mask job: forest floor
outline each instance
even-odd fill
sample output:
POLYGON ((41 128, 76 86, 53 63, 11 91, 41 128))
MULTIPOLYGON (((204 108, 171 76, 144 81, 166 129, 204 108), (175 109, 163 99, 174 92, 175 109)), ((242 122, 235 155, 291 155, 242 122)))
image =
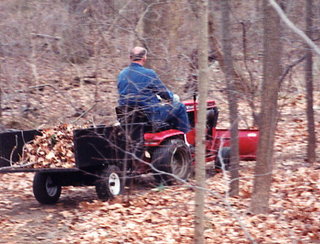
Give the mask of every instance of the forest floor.
MULTIPOLYGON (((55 205, 41 205, 34 198, 32 192, 33 173, 15 173, 13 174, 0 174, 0 243, 145 243, 193 243, 194 225, 194 192, 193 188, 194 180, 190 180, 189 185, 179 185, 162 188, 153 186, 152 181, 143 182, 130 191, 130 195, 120 196, 110 202, 98 201, 93 187, 64 187, 60 201, 55 205)), ((310 166, 305 162, 306 140, 306 125, 304 111, 305 98, 301 95, 295 95, 284 101, 288 106, 283 107, 277 129, 274 166, 270 203, 270 213, 266 215, 251 215, 249 209, 253 178, 253 171, 255 162, 241 162, 240 179, 240 196, 230 198, 227 194, 229 173, 219 173, 207 179, 207 195, 205 213, 205 233, 206 243, 320 243, 320 170, 315 169, 320 163, 310 166)), ((316 124, 316 130, 320 132, 320 122, 319 113, 320 103, 319 98, 315 107, 317 111, 316 124)))

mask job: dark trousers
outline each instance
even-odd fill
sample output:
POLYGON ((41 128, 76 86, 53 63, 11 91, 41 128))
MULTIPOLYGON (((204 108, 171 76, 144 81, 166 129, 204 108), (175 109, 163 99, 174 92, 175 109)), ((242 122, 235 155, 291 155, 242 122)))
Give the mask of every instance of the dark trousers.
POLYGON ((174 128, 183 132, 186 133, 190 130, 190 126, 189 119, 187 114, 185 105, 179 102, 175 102, 177 103, 169 104, 157 104, 153 105, 149 110, 148 108, 149 115, 152 121, 163 121, 168 122, 174 126, 174 128))

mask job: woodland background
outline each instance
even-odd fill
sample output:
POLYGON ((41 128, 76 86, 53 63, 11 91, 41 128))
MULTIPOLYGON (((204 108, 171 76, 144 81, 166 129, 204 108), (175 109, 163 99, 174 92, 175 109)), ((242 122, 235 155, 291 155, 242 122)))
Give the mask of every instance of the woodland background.
MULTIPOLYGON (((198 72, 197 57, 198 13, 194 1, 189 0, 116 0, 1 0, 0 5, 0 85, 0 129, 30 129, 51 127, 61 123, 84 124, 110 124, 116 122, 114 109, 117 100, 116 78, 120 70, 129 64, 128 52, 134 45, 143 45, 149 49, 149 66, 156 70, 167 86, 183 99, 191 99, 195 91, 198 72)), ((281 30, 283 79, 279 96, 278 126, 275 149, 275 170, 271 197, 271 214, 252 216, 246 213, 251 192, 254 163, 241 164, 241 177, 240 196, 231 199, 226 195, 228 182, 227 175, 219 175, 207 180, 210 192, 206 206, 206 229, 205 236, 208 243, 245 243, 249 242, 268 243, 316 243, 320 241, 319 170, 315 170, 306 163, 307 128, 306 123, 306 95, 304 73, 305 43, 282 23, 281 30)), ((191 243, 193 232, 192 212, 193 196, 192 190, 176 187, 153 191, 137 191, 129 205, 96 201, 93 193, 84 189, 70 189, 58 207, 43 207, 32 201, 31 186, 31 176, 27 174, 0 175, 1 185, 0 207, 3 243, 47 243, 48 239, 55 243, 100 243, 191 243), (33 215, 38 217, 38 221, 33 219, 33 215)), ((256 127, 262 91, 263 45, 263 0, 242 1, 230 0, 233 63, 239 78, 236 84, 239 106, 240 128, 256 127)), ((225 77, 221 67, 222 26, 220 1, 209 1, 209 56, 208 97, 216 100, 220 110, 219 128, 229 127, 228 104, 225 77)), ((281 0, 281 4, 286 14, 300 29, 305 30, 305 0, 281 0)), ((314 54, 313 61, 314 116, 318 135, 320 126, 320 57, 314 54)), ((320 2, 314 1, 312 38, 319 47, 320 41, 320 2)))
MULTIPOLYGON (((191 99, 194 91, 193 79, 197 72, 196 41, 197 31, 196 16, 193 11, 192 1, 103 1, 99 0, 85 1, 76 0, 56 1, 14 1, 1 1, 1 28, 0 43, 1 65, 1 107, 0 111, 1 124, 6 127, 20 129, 44 127, 63 122, 75 121, 81 114, 83 119, 97 123, 108 122, 112 120, 117 97, 115 91, 116 85, 115 81, 119 71, 129 63, 128 50, 138 44, 147 46, 150 52, 149 65, 157 71, 167 86, 184 99, 191 99)), ((254 110, 258 110, 262 75, 263 36, 262 23, 262 1, 231 1, 231 23, 234 64, 239 73, 248 84, 238 84, 240 100, 249 104, 254 110)), ((210 71, 208 93, 211 98, 221 99, 218 104, 225 103, 224 93, 225 87, 224 77, 217 60, 221 43, 220 3, 212 1, 210 5, 210 71)), ((305 55, 304 42, 283 25, 283 66, 287 68, 305 55)), ((283 82, 282 97, 289 97, 293 94, 303 94, 305 89, 302 71, 304 66, 300 63, 291 68, 283 82)), ((288 17, 299 27, 304 28, 304 1, 286 1, 285 8, 288 17)), ((317 79, 319 72, 319 57, 314 56, 314 90, 319 91, 320 85, 317 79)), ((319 39, 319 6, 315 4, 314 39, 319 39)), ((242 106, 240 113, 247 108, 242 106)))

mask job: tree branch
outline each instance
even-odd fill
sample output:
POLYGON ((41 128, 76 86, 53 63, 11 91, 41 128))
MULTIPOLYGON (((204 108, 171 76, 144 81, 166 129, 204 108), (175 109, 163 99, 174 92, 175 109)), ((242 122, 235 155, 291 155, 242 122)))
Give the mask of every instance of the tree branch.
POLYGON ((46 38, 55 40, 59 40, 63 39, 61 37, 53 36, 47 34, 35 33, 31 33, 31 35, 35 37, 46 38))
POLYGON ((303 61, 304 61, 307 55, 305 55, 303 56, 297 60, 292 63, 293 64, 288 65, 288 66, 281 76, 279 81, 281 85, 282 83, 291 70, 297 65, 303 61))
POLYGON ((269 0, 270 5, 274 8, 284 23, 294 32, 298 35, 320 56, 320 49, 307 35, 292 23, 286 15, 281 8, 275 1, 276 0, 269 0))

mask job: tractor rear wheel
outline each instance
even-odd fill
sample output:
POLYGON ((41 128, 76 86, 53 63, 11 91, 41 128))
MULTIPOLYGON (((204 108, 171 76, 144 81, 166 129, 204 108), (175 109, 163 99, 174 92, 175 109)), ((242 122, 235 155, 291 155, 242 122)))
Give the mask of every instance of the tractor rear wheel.
POLYGON ((185 143, 182 139, 172 139, 159 146, 153 153, 152 158, 152 163, 153 167, 154 177, 158 183, 161 183, 167 185, 171 185, 175 182, 179 182, 179 179, 186 180, 190 176, 191 172, 191 166, 192 160, 189 147, 185 143))
POLYGON ((96 184, 96 191, 98 198, 104 201, 110 199, 111 199, 118 195, 122 193, 124 187, 123 184, 122 176, 119 167, 118 167, 114 165, 110 165, 105 169, 102 172, 96 184))

